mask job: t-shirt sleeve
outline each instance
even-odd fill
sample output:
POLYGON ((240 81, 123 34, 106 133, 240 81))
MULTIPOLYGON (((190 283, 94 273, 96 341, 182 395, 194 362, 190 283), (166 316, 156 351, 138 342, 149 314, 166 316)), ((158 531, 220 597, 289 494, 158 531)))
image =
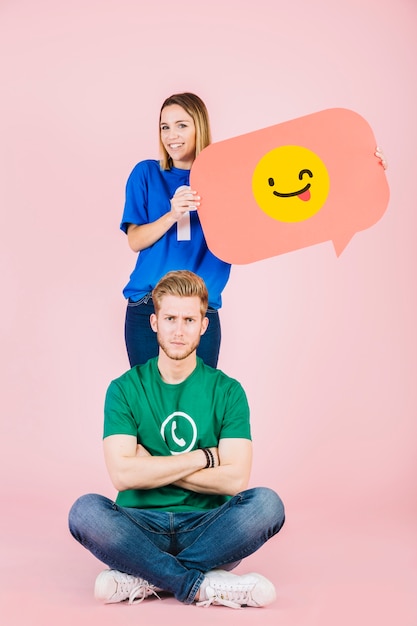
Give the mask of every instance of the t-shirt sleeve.
POLYGON ((132 412, 128 401, 120 385, 114 380, 109 386, 105 397, 104 414, 104 427, 103 438, 116 434, 122 434, 131 435, 137 437, 137 424, 132 412))
POLYGON ((148 184, 145 164, 141 162, 136 165, 129 177, 126 184, 125 203, 120 229, 126 233, 129 224, 141 225, 149 222, 148 209, 148 184))
POLYGON ((250 417, 250 411, 247 399, 246 394, 241 385, 236 381, 232 381, 227 397, 223 421, 220 434, 220 438, 242 438, 251 440, 250 417))

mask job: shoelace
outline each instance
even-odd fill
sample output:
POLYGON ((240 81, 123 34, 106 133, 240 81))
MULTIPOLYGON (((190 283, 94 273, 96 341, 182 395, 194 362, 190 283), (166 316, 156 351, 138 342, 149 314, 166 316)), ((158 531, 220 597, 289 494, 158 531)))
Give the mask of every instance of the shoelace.
POLYGON ((120 572, 118 573, 116 581, 117 587, 116 591, 113 597, 118 601, 124 600, 130 592, 128 591, 131 587, 131 576, 120 572))
POLYGON ((155 587, 143 579, 141 582, 133 587, 129 595, 129 604, 134 604, 142 602, 145 598, 152 594, 156 596, 159 599, 161 599, 157 593, 155 587))
POLYGON ((196 605, 204 608, 209 606, 214 603, 216 603, 235 609, 241 609, 242 605, 246 604, 250 598, 250 586, 246 586, 246 588, 238 589, 215 589, 215 594, 207 600, 197 602, 196 605))

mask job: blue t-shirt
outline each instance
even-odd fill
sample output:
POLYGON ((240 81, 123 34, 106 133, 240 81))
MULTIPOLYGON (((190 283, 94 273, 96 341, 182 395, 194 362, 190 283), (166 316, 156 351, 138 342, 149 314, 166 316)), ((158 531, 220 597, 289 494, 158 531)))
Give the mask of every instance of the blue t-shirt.
MULTIPOLYGON (((160 278, 170 271, 184 269, 192 271, 204 279, 209 293, 209 306, 215 309, 221 308, 221 295, 230 275, 231 264, 223 262, 210 252, 207 246, 198 216, 197 211, 190 211, 190 222, 191 236, 190 240, 178 240, 176 223, 158 241, 138 254, 136 265, 123 292, 124 296, 135 301, 139 300, 153 289, 160 278)), ((130 175, 126 187, 126 200, 120 228, 126 233, 129 224, 139 225, 153 222, 171 210, 170 201, 179 185, 189 185, 189 170, 184 170, 173 167, 169 170, 161 170, 159 162, 155 160, 146 160, 137 164, 130 175)))

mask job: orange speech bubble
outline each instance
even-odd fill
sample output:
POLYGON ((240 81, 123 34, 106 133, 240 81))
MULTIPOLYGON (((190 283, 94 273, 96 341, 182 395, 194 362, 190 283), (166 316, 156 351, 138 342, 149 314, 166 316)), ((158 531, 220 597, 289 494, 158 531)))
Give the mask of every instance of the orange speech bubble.
POLYGON ((335 108, 326 110, 210 145, 201 152, 195 160, 191 170, 190 184, 201 196, 199 215, 209 249, 222 260, 236 264, 245 264, 330 240, 339 256, 356 232, 369 228, 381 218, 389 202, 389 188, 381 160, 375 154, 377 144, 370 125, 358 114, 348 109, 335 108))

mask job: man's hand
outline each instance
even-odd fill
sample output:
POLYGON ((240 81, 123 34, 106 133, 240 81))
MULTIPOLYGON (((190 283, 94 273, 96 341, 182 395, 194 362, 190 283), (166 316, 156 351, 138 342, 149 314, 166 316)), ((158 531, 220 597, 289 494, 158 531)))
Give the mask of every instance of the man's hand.
POLYGON ((138 444, 136 450, 136 457, 147 457, 152 456, 142 444, 138 444))
POLYGON ((232 439, 227 438, 220 440, 218 449, 217 447, 209 448, 213 455, 215 462, 214 468, 205 468, 190 474, 174 482, 177 486, 200 493, 220 494, 227 495, 233 495, 247 488, 249 479, 252 459, 252 444, 250 440, 244 439, 232 439))
MULTIPOLYGON (((136 453, 136 457, 148 457, 152 456, 146 448, 141 444, 137 444, 136 453)), ((220 464, 219 458, 218 449, 217 447, 212 447, 208 449, 212 452, 214 464, 212 467, 218 467, 220 464)))

